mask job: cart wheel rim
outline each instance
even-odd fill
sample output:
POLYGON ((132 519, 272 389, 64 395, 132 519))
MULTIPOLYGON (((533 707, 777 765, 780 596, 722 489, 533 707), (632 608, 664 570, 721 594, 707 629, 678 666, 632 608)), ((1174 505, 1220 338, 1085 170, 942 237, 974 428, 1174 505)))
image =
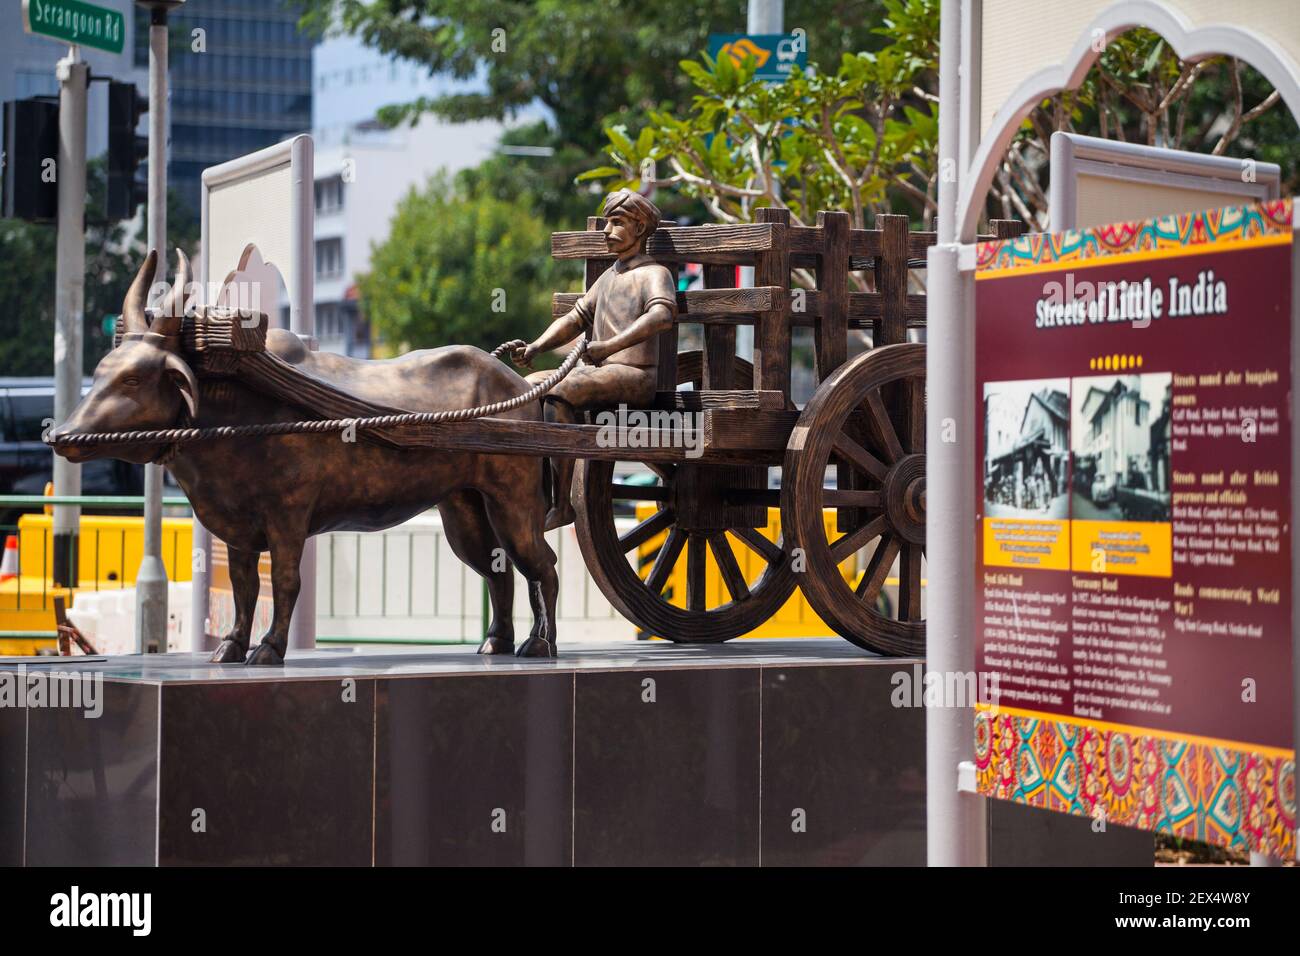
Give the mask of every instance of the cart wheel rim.
POLYGON ((821 384, 801 414, 786 453, 782 499, 783 524, 805 566, 797 581, 813 609, 842 636, 864 649, 891 655, 924 654, 925 627, 921 605, 926 521, 925 458, 925 348, 919 344, 901 344, 872 350, 848 362, 821 384), (825 508, 839 509, 850 527, 827 531, 825 508))

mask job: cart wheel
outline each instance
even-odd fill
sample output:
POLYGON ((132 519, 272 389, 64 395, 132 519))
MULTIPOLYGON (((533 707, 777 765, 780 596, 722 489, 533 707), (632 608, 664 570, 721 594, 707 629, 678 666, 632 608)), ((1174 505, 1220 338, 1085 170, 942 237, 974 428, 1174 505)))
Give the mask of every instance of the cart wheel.
MULTIPOLYGON (((684 463, 680 465, 652 463, 644 465, 658 476, 654 485, 637 486, 615 483, 613 461, 581 460, 576 463, 574 482, 577 536, 587 567, 603 594, 627 619, 644 632, 679 643, 718 643, 745 634, 769 620, 793 593, 795 582, 786 552, 753 527, 701 527, 683 521, 675 504, 679 487, 716 489, 723 494, 742 473, 749 478, 766 476, 766 467, 684 463), (655 501, 657 510, 621 536, 615 526, 614 502, 655 501), (633 562, 639 546, 661 535, 666 535, 644 579, 633 562), (686 561, 686 594, 665 594, 665 588, 678 561, 686 561), (722 583, 716 594, 706 587, 708 557, 711 553, 722 583)), ((701 384, 702 355, 698 352, 682 352, 678 360, 679 383, 701 384)), ((733 372, 734 388, 751 388, 753 370, 751 364, 737 357, 733 372)), ((752 486, 735 490, 753 492, 752 486)))
POLYGON ((900 344, 873 349, 845 364, 820 385, 800 415, 786 452, 781 504, 783 525, 798 550, 791 550, 796 566, 801 557, 806 563, 798 582, 813 609, 844 638, 865 649, 889 655, 921 655, 925 648, 925 627, 921 612, 921 585, 926 523, 925 472, 925 346, 920 344, 900 344), (878 600, 896 561, 898 565, 897 601, 878 600), (828 532, 823 508, 838 508, 838 532, 828 532), (863 569, 861 575, 842 573, 842 567, 863 569), (862 565, 857 557, 870 546, 862 565))

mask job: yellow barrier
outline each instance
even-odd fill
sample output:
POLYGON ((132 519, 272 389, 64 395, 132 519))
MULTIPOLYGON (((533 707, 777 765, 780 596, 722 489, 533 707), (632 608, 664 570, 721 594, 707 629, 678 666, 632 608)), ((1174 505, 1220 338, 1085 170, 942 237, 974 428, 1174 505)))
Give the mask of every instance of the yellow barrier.
MULTIPOLYGON (((55 626, 53 598, 63 596, 68 606, 74 605, 77 591, 95 591, 132 587, 143 553, 143 518, 122 516, 82 516, 80 524, 79 553, 79 588, 72 590, 52 586, 52 515, 27 513, 19 518, 19 576, 0 583, 0 632, 54 632, 55 626)), ((163 518, 162 555, 169 581, 191 581, 192 521, 188 518, 163 518)), ((54 647, 53 639, 27 638, 0 639, 0 655, 34 654, 38 648, 54 647)))
MULTIPOLYGON (((772 618, 743 637, 759 638, 826 637, 836 634, 809 606, 801 591, 796 590, 772 618)), ((747 582, 753 584, 765 565, 763 561, 738 539, 728 533, 728 541, 747 582)), ((715 608, 730 600, 711 550, 707 552, 706 605, 715 608)), ((679 607, 685 607, 687 562, 684 557, 679 559, 668 579, 664 593, 670 603, 679 607)), ((648 575, 656 557, 667 536, 666 530, 638 547, 638 570, 643 579, 648 575)), ((777 541, 781 534, 780 509, 768 508, 768 526, 758 531, 770 540, 777 541)), ((847 581, 856 581, 862 572, 854 556, 839 566, 847 581)), ((826 509, 823 514, 829 540, 838 536, 835 531, 836 509, 826 509)), ((638 502, 636 518, 642 521, 654 513, 654 502, 638 502)))

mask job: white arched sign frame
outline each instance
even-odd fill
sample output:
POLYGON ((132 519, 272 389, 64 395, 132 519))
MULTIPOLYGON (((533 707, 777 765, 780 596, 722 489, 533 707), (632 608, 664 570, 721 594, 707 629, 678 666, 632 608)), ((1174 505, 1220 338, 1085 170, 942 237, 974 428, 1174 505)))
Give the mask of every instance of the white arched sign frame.
MULTIPOLYGON (((958 210, 960 235, 963 241, 973 241, 982 207, 996 170, 1022 121, 1045 98, 1080 85, 1108 42, 1136 27, 1146 27, 1160 34, 1183 61, 1193 61, 1216 55, 1232 55, 1250 64, 1271 82, 1294 115, 1300 118, 1300 72, 1272 43, 1249 30, 1229 25, 1214 25, 1197 28, 1163 2, 1156 0, 1121 0, 1098 15, 1077 40, 1066 62, 1038 70, 1024 79, 1007 102, 998 108, 987 135, 980 141, 962 179, 958 210)), ((966 9, 977 10, 980 4, 966 3, 966 9)))
MULTIPOLYGON (((201 244, 198 273, 199 286, 212 305, 227 290, 211 286, 214 275, 229 279, 252 264, 260 277, 274 269, 283 280, 289 297, 290 329, 315 349, 314 294, 315 268, 314 221, 314 145, 311 135, 301 134, 278 144, 203 170, 201 198, 201 244)), ((314 539, 307 539, 300 566, 302 584, 290 627, 290 648, 315 647, 316 613, 316 548, 314 539)), ((211 535, 195 517, 193 524, 193 547, 203 555, 193 570, 191 609, 195 636, 194 649, 210 649, 206 631, 209 609, 211 535)), ((276 327, 279 317, 271 314, 269 324, 276 327)))

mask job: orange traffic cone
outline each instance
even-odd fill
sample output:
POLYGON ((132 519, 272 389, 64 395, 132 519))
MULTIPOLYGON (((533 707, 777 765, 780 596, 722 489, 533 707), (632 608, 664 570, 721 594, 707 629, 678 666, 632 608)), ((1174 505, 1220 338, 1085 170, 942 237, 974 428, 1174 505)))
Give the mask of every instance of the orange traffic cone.
POLYGON ((8 581, 17 577, 19 572, 18 540, 17 535, 9 535, 6 540, 2 560, 0 560, 0 583, 8 581))

